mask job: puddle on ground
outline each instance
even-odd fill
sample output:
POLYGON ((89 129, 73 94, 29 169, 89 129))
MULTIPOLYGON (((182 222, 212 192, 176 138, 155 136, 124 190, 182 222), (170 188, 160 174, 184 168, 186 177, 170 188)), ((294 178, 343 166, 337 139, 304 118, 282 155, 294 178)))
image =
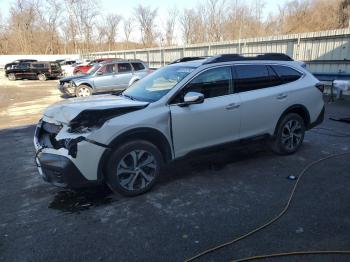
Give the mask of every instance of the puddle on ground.
POLYGON ((97 206, 106 205, 116 201, 113 197, 113 193, 106 187, 102 186, 100 187, 96 187, 87 189, 71 190, 62 190, 57 192, 53 200, 49 205, 49 208, 59 210, 63 212, 71 213, 75 213, 83 211, 97 206))

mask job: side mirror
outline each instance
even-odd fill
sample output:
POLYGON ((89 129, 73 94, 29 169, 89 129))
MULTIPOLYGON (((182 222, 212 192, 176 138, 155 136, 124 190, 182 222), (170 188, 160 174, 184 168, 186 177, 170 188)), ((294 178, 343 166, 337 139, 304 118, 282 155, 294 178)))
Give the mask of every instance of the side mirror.
POLYGON ((189 92, 185 94, 184 98, 184 102, 178 105, 182 107, 187 106, 193 104, 199 104, 204 102, 204 95, 202 93, 196 92, 189 92))
POLYGON ((102 71, 99 71, 95 74, 99 76, 103 75, 103 72, 102 71))

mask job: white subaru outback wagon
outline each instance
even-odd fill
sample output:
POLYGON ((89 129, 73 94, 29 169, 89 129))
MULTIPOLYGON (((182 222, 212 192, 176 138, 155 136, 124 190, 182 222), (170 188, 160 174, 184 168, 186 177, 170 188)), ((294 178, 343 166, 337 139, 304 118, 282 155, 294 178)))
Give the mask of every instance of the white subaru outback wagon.
POLYGON ((102 95, 84 98, 76 98, 55 104, 47 108, 35 131, 36 162, 40 173, 44 180, 56 185, 74 188, 85 186, 92 183, 106 183, 113 190, 129 196, 136 195, 147 191, 155 184, 165 163, 197 150, 223 145, 227 145, 247 139, 267 138, 273 151, 279 154, 292 154, 299 149, 303 141, 305 131, 321 123, 324 117, 324 104, 319 81, 298 62, 283 54, 273 54, 250 56, 232 54, 220 55, 188 62, 171 64, 160 69, 142 79, 123 92, 115 95, 102 95))

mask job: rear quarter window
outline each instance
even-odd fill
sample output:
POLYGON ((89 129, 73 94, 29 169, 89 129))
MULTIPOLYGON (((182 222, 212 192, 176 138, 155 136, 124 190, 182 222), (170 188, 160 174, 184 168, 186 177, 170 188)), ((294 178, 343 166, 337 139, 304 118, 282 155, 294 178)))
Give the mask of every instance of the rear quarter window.
POLYGON ((284 84, 287 83, 293 82, 301 78, 303 74, 287 66, 271 65, 272 68, 276 73, 284 84))
POLYGON ((146 69, 145 68, 143 64, 141 63, 131 63, 135 71, 138 71, 146 69))
POLYGON ((46 64, 32 64, 32 67, 35 68, 39 69, 47 67, 44 65, 46 64))

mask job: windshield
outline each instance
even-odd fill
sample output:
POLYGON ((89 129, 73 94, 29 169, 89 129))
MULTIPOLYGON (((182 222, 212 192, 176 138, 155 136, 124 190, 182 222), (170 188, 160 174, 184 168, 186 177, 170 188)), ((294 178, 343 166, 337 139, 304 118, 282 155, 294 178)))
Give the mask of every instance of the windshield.
POLYGON ((157 70, 153 73, 147 76, 134 84, 121 94, 130 97, 136 100, 151 102, 154 102, 158 100, 168 93, 172 88, 189 74, 195 69, 194 67, 176 66, 169 66, 157 70))
POLYGON ((93 74, 100 69, 101 66, 98 64, 94 66, 87 71, 87 74, 91 75, 92 74, 93 74))

